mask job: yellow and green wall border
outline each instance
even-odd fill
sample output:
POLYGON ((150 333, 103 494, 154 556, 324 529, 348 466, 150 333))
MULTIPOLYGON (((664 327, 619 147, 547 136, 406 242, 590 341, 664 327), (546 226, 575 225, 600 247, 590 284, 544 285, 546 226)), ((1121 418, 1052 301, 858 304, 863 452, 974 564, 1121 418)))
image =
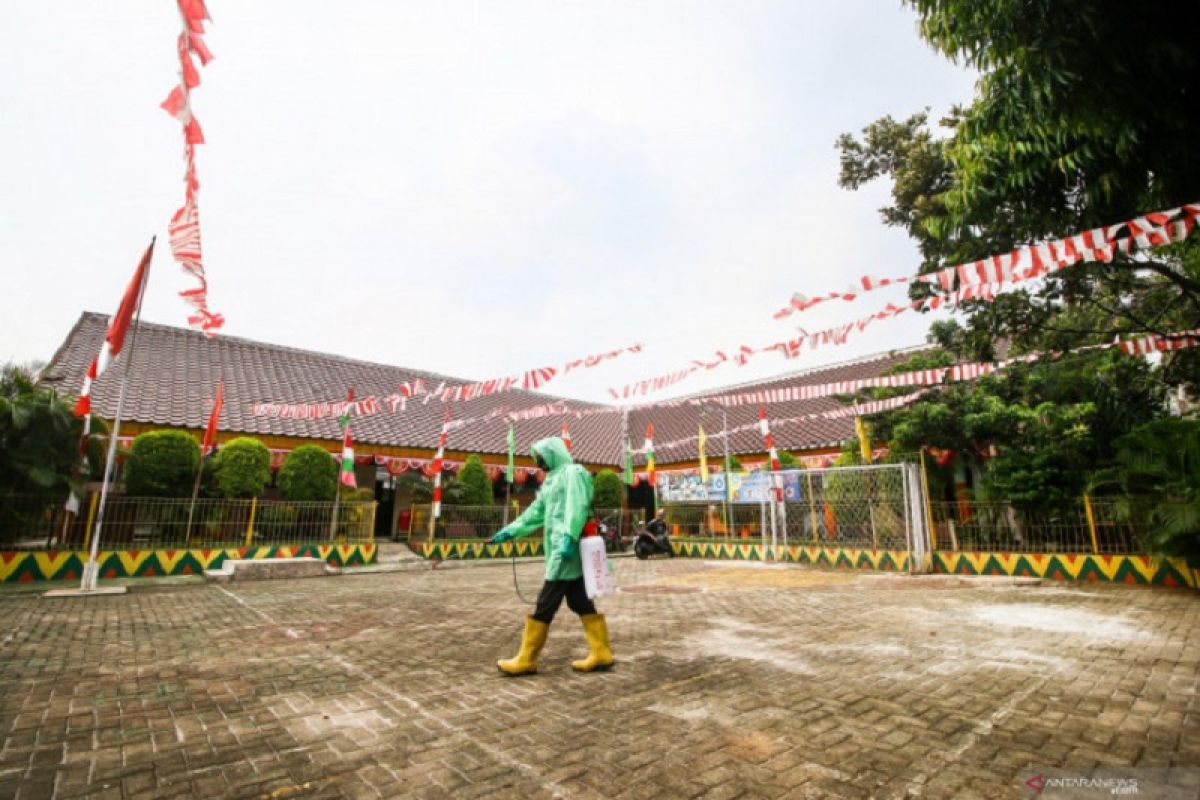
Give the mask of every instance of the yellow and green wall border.
MULTIPOLYGON (((135 550, 102 551, 98 554, 100 578, 154 577, 188 575, 202 575, 206 569, 218 569, 226 559, 263 559, 305 557, 321 558, 334 566, 359 566, 374 563, 377 557, 377 546, 373 543, 358 544, 338 544, 267 546, 242 548, 135 550)), ((0 551, 0 583, 63 580, 78 580, 88 556, 87 551, 48 551, 44 552, 0 551)))

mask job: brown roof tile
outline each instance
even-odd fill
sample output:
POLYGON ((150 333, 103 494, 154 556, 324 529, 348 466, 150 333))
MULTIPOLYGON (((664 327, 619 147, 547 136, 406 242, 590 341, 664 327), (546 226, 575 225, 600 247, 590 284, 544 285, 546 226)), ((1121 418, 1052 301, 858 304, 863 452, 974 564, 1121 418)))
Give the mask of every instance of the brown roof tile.
MULTIPOLYGON (((221 431, 263 435, 281 435, 335 441, 341 438, 337 419, 286 419, 251 415, 251 404, 262 402, 311 402, 341 400, 351 386, 359 397, 393 395, 401 382, 423 378, 434 387, 444 379, 449 386, 468 380, 225 336, 209 338, 196 331, 142 322, 133 353, 123 419, 142 423, 195 429, 204 427, 217 380, 225 380, 225 404, 220 423, 221 431)), ((367 415, 355 420, 353 434, 358 450, 369 454, 371 445, 435 449, 444 405, 416 400, 403 413, 367 415)), ((81 385, 86 368, 102 344, 108 317, 85 311, 43 373, 42 380, 73 396, 81 385)), ((622 415, 614 411, 569 419, 575 456, 584 463, 620 464, 622 415)), ((701 419, 701 408, 689 405, 631 410, 628 429, 635 448, 640 446, 647 422, 654 422, 657 441, 664 442, 695 435, 701 419)), ((875 376, 909 355, 883 355, 743 386, 738 389, 807 384, 875 376)), ((839 418, 774 430, 780 449, 799 450, 839 444, 853 437, 853 420, 839 418)), ((450 450, 505 454, 507 424, 499 417, 450 433, 450 450)), ((515 391, 454 404, 455 418, 474 418, 498 408, 527 408, 562 398, 525 391, 515 391)), ((93 408, 100 417, 115 417, 120 377, 133 341, 126 339, 126 351, 93 386, 93 408)), ((561 416, 519 422, 516 426, 517 448, 523 454, 539 438, 560 433, 561 416)), ((829 399, 771 405, 770 416, 780 419, 839 407, 835 400, 829 399)), ((731 436, 731 453, 762 452, 764 446, 756 430, 731 436)), ((660 464, 695 459, 695 442, 672 449, 655 449, 660 464)), ((757 407, 729 408, 730 428, 755 421, 757 407)), ((705 422, 710 436, 720 431, 720 414, 709 411, 705 422)), ((569 401, 575 409, 604 409, 602 404, 569 401)), ((712 441, 709 452, 720 452, 719 440, 712 441)))

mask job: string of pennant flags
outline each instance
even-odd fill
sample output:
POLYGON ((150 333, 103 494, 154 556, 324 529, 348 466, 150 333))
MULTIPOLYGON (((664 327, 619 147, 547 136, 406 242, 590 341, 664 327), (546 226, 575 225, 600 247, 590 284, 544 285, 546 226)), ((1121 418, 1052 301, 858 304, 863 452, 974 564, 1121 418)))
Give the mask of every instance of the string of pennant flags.
POLYGON ((198 193, 200 186, 195 167, 195 147, 205 142, 204 134, 191 106, 191 92, 200 85, 200 75, 192 57, 197 57, 202 65, 207 65, 213 56, 204 42, 204 21, 211 21, 204 0, 176 0, 184 24, 176 42, 180 68, 180 80, 160 106, 180 123, 183 129, 185 170, 185 202, 173 215, 167 227, 173 257, 187 275, 195 279, 197 286, 179 291, 180 296, 192 307, 193 313, 187 317, 189 324, 212 337, 224 324, 224 316, 210 310, 208 303, 208 285, 202 257, 200 220, 198 206, 198 193))
MULTIPOLYGON (((730 407, 813 400, 832 396, 852 394, 869 388, 897 388, 907 386, 929 386, 978 378, 1017 363, 1032 362, 1044 357, 1115 347, 1127 355, 1142 355, 1190 348, 1200 342, 1200 329, 1164 335, 1153 335, 1082 347, 1054 353, 1033 353, 997 362, 969 363, 910 371, 887 376, 717 394, 662 402, 654 405, 669 407, 714 403, 730 407)), ((356 415, 403 412, 403 399, 414 391, 411 385, 407 389, 384 398, 373 396, 347 401, 290 404, 280 403, 251 403, 251 415, 301 419, 344 416, 348 408, 356 415)), ((510 422, 558 416, 585 417, 600 414, 621 414, 625 409, 610 407, 579 409, 564 401, 554 401, 529 408, 514 410, 500 407, 480 417, 451 421, 452 430, 482 421, 504 418, 510 422)))
MULTIPOLYGON (((779 403, 850 394, 869 388, 897 388, 905 386, 928 386, 917 392, 888 399, 855 404, 832 410, 772 421, 772 426, 792 425, 819 419, 832 419, 876 414, 910 404, 936 386, 948 383, 974 380, 1003 370, 1016 364, 1031 363, 1044 358, 1056 358, 1066 354, 1116 348, 1126 355, 1145 355, 1186 349, 1200 345, 1200 328, 1167 336, 1153 335, 1134 339, 1080 347, 1071 350, 1047 353, 1032 353, 995 362, 979 362, 907 372, 883 377, 710 396, 688 401, 695 404, 713 402, 730 407, 779 403)), ((761 428, 761 421, 718 432, 707 434, 705 438, 718 438, 761 428)), ((699 433, 690 436, 659 444, 660 451, 691 445, 700 439, 699 433)))
POLYGON ((782 319, 833 299, 852 301, 869 292, 895 285, 923 283, 947 293, 959 288, 992 284, 1001 286, 1035 278, 1083 261, 1111 262, 1118 251, 1127 254, 1183 240, 1191 230, 1200 214, 1200 203, 1191 203, 1167 210, 1149 213, 1129 220, 1029 246, 1014 249, 1004 256, 997 255, 944 268, 928 274, 883 278, 864 276, 846 289, 811 298, 799 293, 793 295, 789 305, 775 312, 774 319, 782 319))
POLYGON ((791 304, 773 315, 778 320, 831 299, 853 300, 865 293, 889 286, 920 282, 933 288, 934 295, 904 304, 889 303, 872 314, 815 332, 800 331, 800 335, 759 347, 742 344, 735 348, 715 351, 712 360, 693 360, 690 366, 607 390, 613 400, 626 400, 663 391, 703 371, 709 371, 728 364, 745 365, 755 356, 777 351, 786 359, 798 358, 804 349, 845 344, 852 334, 864 331, 870 325, 905 313, 953 307, 969 301, 991 302, 998 293, 1023 281, 1029 281, 1082 262, 1111 262, 1117 253, 1130 254, 1182 241, 1193 231, 1200 216, 1200 203, 1191 203, 1164 211, 1154 212, 1127 221, 1086 231, 1072 236, 1014 250, 1009 253, 945 268, 934 273, 894 278, 864 277, 847 291, 832 292, 815 299, 796 294, 791 304))

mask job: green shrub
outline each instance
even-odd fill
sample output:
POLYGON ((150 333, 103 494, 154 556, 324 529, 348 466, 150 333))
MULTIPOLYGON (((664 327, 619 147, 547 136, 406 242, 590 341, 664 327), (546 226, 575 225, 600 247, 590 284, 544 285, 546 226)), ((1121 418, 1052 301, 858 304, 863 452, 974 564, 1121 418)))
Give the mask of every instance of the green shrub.
POLYGON ((785 470, 790 469, 795 469, 801 466, 799 462, 793 454, 787 451, 778 453, 779 457, 780 468, 785 470))
POLYGON ((280 469, 278 483, 283 499, 291 501, 332 501, 337 485, 338 467, 334 457, 317 445, 304 445, 291 452, 280 469))
POLYGON ((625 487, 619 475, 611 469, 603 469, 595 476, 593 487, 594 494, 593 501, 593 507, 599 509, 613 509, 622 508, 625 503, 625 487))
POLYGON ((156 497, 189 497, 200 462, 200 448, 194 437, 184 431, 172 430, 161 430, 144 433, 136 437, 125 463, 126 493, 131 496, 156 497))
POLYGON ((430 503, 432 496, 432 483, 420 472, 414 471, 405 473, 396 479, 396 495, 398 500, 407 497, 406 502, 416 504, 430 503))
POLYGON ((494 501, 494 496, 492 482, 487 473, 479 456, 472 454, 466 460, 458 475, 457 480, 463 487, 463 504, 473 506, 491 506, 494 501))
POLYGON ((218 451, 215 461, 215 477, 217 489, 221 496, 227 498, 249 498, 259 496, 270 481, 270 453, 267 447, 253 437, 239 437, 227 443, 218 451))

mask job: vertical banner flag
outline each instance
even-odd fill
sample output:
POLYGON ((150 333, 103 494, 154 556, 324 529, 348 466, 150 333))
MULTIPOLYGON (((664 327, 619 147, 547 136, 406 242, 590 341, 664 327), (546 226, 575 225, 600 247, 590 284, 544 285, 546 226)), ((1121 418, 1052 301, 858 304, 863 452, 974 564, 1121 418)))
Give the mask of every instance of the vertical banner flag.
POLYGON ((709 478, 709 473, 706 452, 706 444, 707 438, 704 429, 700 425, 699 432, 699 442, 698 446, 699 454, 699 468, 701 481, 707 485, 709 478))
MULTIPOLYGON (((770 469, 777 472, 780 468, 780 462, 771 432, 765 406, 760 406, 759 413, 759 425, 768 453, 770 469)), ((783 494, 780 476, 774 475, 772 481, 774 488, 773 492, 777 502, 783 502, 783 494)))
POLYGON ((515 474, 515 435, 513 425, 509 424, 507 439, 507 457, 506 482, 510 484, 514 482, 515 474))
POLYGON ((647 427, 645 442, 644 449, 645 447, 647 462, 647 469, 648 479, 653 490, 655 483, 655 460, 653 448, 653 425, 651 422, 647 427))
POLYGON ((88 416, 91 412, 91 391, 93 383, 122 350, 126 334, 132 320, 148 274, 155 242, 151 241, 125 290, 117 310, 110 320, 106 335, 99 354, 92 361, 85 375, 81 390, 73 412, 77 416, 88 416))
POLYGON ((864 463, 868 464, 872 463, 872 448, 870 438, 865 424, 861 416, 855 416, 855 430, 860 446, 860 450, 864 463))
POLYGON ((568 452, 571 451, 571 439, 567 420, 563 420, 561 428, 561 437, 568 452))
POLYGON ((339 422, 343 430, 343 446, 339 479, 340 483, 351 488, 357 488, 356 478, 354 468, 354 453, 351 435, 350 418, 353 408, 354 392, 352 388, 347 394, 347 404, 344 415, 340 418, 339 422))
POLYGON ((625 444, 625 459, 624 480, 627 486, 632 486, 634 482, 633 465, 633 457, 631 444, 626 437, 625 444))
POLYGON ((204 135, 190 105, 191 91, 200 85, 200 76, 192 57, 196 56, 205 66, 213 57, 203 40, 205 20, 211 21, 203 0, 176 0, 184 24, 177 40, 177 50, 180 68, 180 80, 160 106, 183 126, 185 169, 185 203, 174 214, 168 226, 173 257, 184 271, 197 281, 197 286, 180 291, 179 295, 193 308, 194 313, 188 316, 188 323, 212 337, 224 324, 223 315, 209 311, 207 283, 202 257, 197 195, 199 184, 195 168, 195 147, 205 142, 204 135))
POLYGON ((223 406, 223 381, 219 381, 213 408, 210 414, 204 435, 201 448, 201 454, 202 458, 210 453, 215 443, 215 437, 217 429, 219 417, 223 406))
POLYGON ((450 419, 450 410, 448 406, 445 411, 443 423, 438 443, 438 448, 431 468, 434 472, 434 481, 431 516, 430 521, 430 530, 432 534, 436 519, 440 516, 442 493, 442 476, 444 452, 447 441, 450 419))
MULTIPOLYGON (((153 237, 121 299, 116 312, 110 320, 105 339, 97 356, 92 361, 87 369, 73 413, 84 418, 79 447, 80 473, 86 475, 88 468, 87 453, 91 423, 91 398, 92 384, 119 353, 123 347, 125 337, 138 305, 148 274, 155 242, 153 237)), ((81 499, 71 489, 64 509, 71 514, 78 514, 81 499)))

